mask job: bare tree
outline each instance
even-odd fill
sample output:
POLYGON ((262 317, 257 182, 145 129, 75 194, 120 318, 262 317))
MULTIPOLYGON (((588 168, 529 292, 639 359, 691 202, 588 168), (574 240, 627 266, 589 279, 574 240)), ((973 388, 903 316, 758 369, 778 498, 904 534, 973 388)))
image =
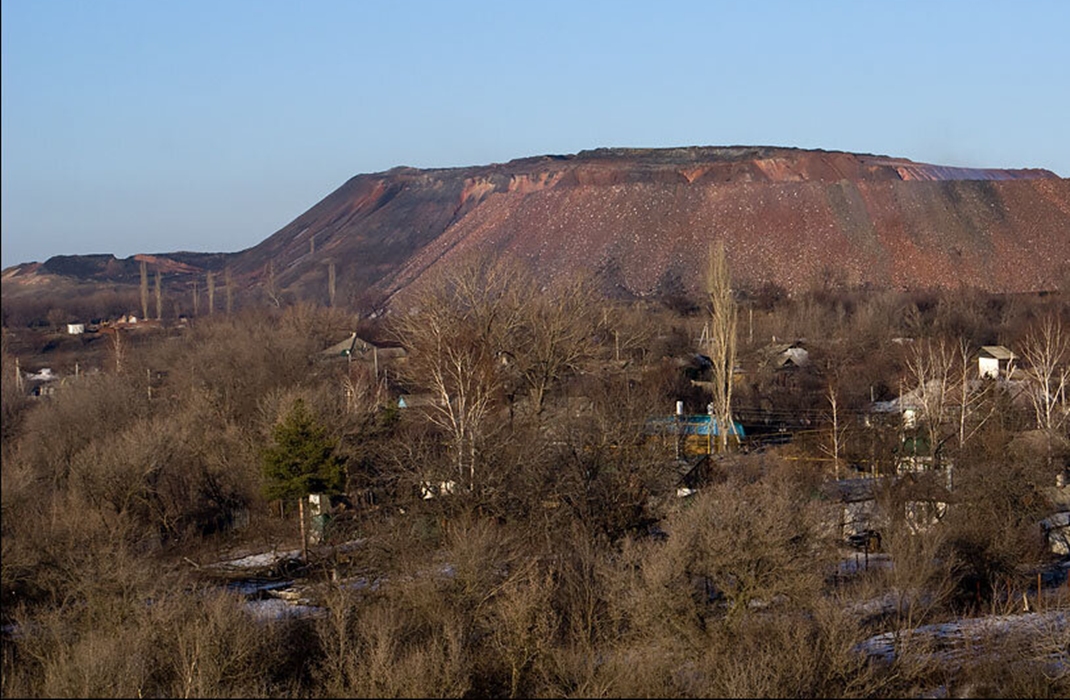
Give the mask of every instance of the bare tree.
POLYGON ((626 362, 633 354, 645 355, 656 333, 655 324, 651 322, 649 310, 636 304, 625 304, 602 300, 601 323, 603 332, 613 336, 613 359, 619 362, 623 358, 626 362))
POLYGON ((989 408, 986 413, 980 410, 993 385, 987 382, 971 383, 972 369, 971 358, 972 354, 968 340, 961 339, 955 349, 959 383, 958 410, 959 425, 958 430, 958 449, 963 449, 969 439, 973 437, 994 413, 996 404, 989 402, 989 408))
POLYGON ((281 304, 280 300, 279 291, 275 275, 273 260, 268 261, 266 280, 264 286, 265 292, 271 301, 277 308, 281 308, 281 304))
MULTIPOLYGON (((712 485, 695 496, 689 507, 671 514, 664 523, 671 536, 642 567, 641 578, 634 590, 644 609, 636 611, 638 620, 651 615, 660 627, 666 620, 679 625, 682 634, 698 618, 726 617, 736 621, 754 614, 754 602, 761 600, 767 605, 801 604, 821 587, 822 560, 827 561, 820 505, 801 496, 795 478, 779 478, 751 483, 735 475, 725 483, 712 485)), ((705 635, 699 635, 697 640, 700 644, 705 635)))
POLYGON ((706 286, 710 304, 710 327, 707 345, 708 354, 712 362, 712 402, 719 433, 718 448, 721 452, 728 449, 729 434, 735 432, 732 417, 733 370, 736 354, 737 309, 731 286, 731 278, 723 243, 719 242, 711 247, 707 272, 706 286))
POLYGON ((411 298, 411 309, 395 319, 395 333, 410 352, 406 370, 408 379, 430 391, 435 400, 426 409, 429 420, 447 432, 453 461, 460 481, 474 489, 480 450, 492 428, 491 415, 500 398, 503 385, 503 349, 506 337, 515 329, 517 317, 513 276, 502 267, 485 258, 470 260, 449 270, 411 298))
POLYGON ((841 477, 841 456, 845 442, 847 426, 842 423, 841 403, 835 385, 830 381, 826 390, 825 397, 829 404, 831 424, 830 445, 822 446, 822 450, 833 458, 834 466, 834 473, 837 480, 841 477))
POLYGON ((199 314, 199 295, 198 282, 195 280, 193 280, 192 285, 192 301, 193 315, 196 316, 199 314))
POLYGON ((949 535, 946 529, 935 526, 918 530, 899 514, 904 512, 904 503, 892 498, 895 505, 886 510, 890 521, 882 529, 882 546, 891 556, 895 564, 882 572, 888 590, 892 593, 895 606, 893 641, 897 652, 901 654, 910 650, 913 629, 924 623, 944 605, 954 593, 956 581, 954 574, 956 559, 946 546, 949 535))
POLYGON ((520 306, 521 318, 517 332, 511 337, 510 354, 530 392, 532 410, 537 416, 542 413, 547 392, 553 384, 577 368, 578 364, 593 352, 593 335, 596 325, 596 295, 586 280, 574 279, 523 299, 520 306))
POLYGON ((125 348, 121 336, 121 329, 115 328, 110 334, 116 373, 122 373, 123 367, 123 362, 125 354, 125 348))
POLYGON ((924 425, 933 466, 937 466, 939 450, 943 443, 950 435, 943 435, 946 412, 952 398, 954 373, 953 369, 955 352, 950 344, 942 338, 936 341, 929 339, 914 344, 910 355, 907 360, 907 367, 913 389, 909 394, 921 409, 921 421, 924 425))
POLYGON ((1021 346, 1021 356, 1024 361, 1024 371, 1031 386, 1029 394, 1033 404, 1038 429, 1051 433, 1061 427, 1067 419, 1066 396, 1070 358, 1070 334, 1066 333, 1060 320, 1054 316, 1047 316, 1024 339, 1021 346))

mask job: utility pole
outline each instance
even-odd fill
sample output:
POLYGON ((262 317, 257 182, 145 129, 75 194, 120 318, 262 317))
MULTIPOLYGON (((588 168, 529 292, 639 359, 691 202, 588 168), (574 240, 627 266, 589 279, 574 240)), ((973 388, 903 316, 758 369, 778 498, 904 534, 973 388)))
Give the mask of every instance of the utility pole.
POLYGON ((707 455, 712 455, 712 438, 714 426, 714 417, 715 409, 714 404, 712 401, 707 404, 707 413, 709 417, 709 427, 707 433, 707 455))
POLYGON ((162 320, 162 274, 158 267, 155 273, 155 284, 154 289, 156 317, 157 321, 162 320))
POLYGON ((147 320, 149 314, 148 309, 148 284, 147 265, 145 260, 140 260, 140 295, 142 319, 147 320))

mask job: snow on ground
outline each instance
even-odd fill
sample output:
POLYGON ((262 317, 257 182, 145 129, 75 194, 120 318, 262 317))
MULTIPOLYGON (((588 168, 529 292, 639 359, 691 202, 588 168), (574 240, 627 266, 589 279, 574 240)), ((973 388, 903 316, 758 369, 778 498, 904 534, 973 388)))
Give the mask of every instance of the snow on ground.
POLYGON ((219 562, 215 565, 223 568, 240 569, 257 569, 270 567, 282 561, 290 559, 296 559, 300 557, 300 550, 273 551, 255 554, 236 559, 219 562))
MULTIPOLYGON (((1070 612, 1060 610, 1037 613, 978 617, 922 626, 900 633, 901 648, 908 645, 932 654, 945 661, 957 661, 966 655, 975 656, 984 649, 979 644, 1013 634, 1027 634, 1038 637, 1070 642, 1070 612)), ((870 638, 859 644, 857 649, 871 657, 890 662, 896 657, 896 632, 887 632, 870 638)), ((1053 645, 1053 661, 1063 667, 1070 665, 1070 651, 1065 643, 1061 647, 1053 645)))
POLYGON ((325 609, 317 606, 298 604, 275 598, 268 598, 260 600, 252 600, 244 602, 244 609, 248 612, 257 620, 263 622, 297 618, 317 617, 326 613, 325 609))
MULTIPOLYGON (((245 569, 257 569, 270 568, 283 561, 300 559, 301 549, 279 550, 273 550, 265 552, 256 553, 237 558, 219 561, 208 566, 213 568, 232 569, 240 570, 245 569)), ((366 539, 360 538, 337 545, 333 548, 336 553, 349 553, 364 545, 366 539)))
POLYGON ((856 552, 840 560, 837 570, 838 575, 843 576, 848 576, 860 573, 869 569, 892 569, 892 560, 890 555, 885 553, 872 553, 867 556, 867 554, 856 552))
POLYGON ((867 617, 889 614, 897 610, 899 602, 899 596, 893 591, 889 591, 878 597, 865 600, 850 604, 846 609, 849 613, 860 616, 867 617))
POLYGON ((244 579, 227 584, 227 590, 233 592, 246 596, 252 596, 262 593, 268 593, 279 590, 289 588, 294 584, 294 580, 282 581, 266 581, 255 579, 244 579))

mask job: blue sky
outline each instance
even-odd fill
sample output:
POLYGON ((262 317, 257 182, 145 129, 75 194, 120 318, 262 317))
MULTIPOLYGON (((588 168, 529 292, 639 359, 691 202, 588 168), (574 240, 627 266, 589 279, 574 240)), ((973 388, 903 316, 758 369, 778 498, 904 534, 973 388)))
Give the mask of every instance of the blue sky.
POLYGON ((938 164, 986 167, 1042 167, 1070 177, 1070 2, 909 1, 584 2, 289 0, 2 0, 2 35, 2 267, 61 254, 239 250, 259 243, 354 175, 405 165, 428 168, 471 165, 606 146, 779 145, 885 154, 938 164))

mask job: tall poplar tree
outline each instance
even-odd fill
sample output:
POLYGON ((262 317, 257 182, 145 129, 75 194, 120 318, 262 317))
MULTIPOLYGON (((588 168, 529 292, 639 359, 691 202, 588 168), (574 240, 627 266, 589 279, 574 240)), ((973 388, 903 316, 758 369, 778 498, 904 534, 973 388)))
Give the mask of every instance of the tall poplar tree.
POLYGON ((207 274, 207 294, 209 311, 209 315, 215 314, 214 313, 215 304, 214 306, 215 284, 213 273, 209 271, 207 274))
POLYGON ((717 420, 718 436, 718 451, 727 450, 730 433, 734 433, 731 408, 733 388, 732 384, 736 353, 737 309, 731 286, 731 278, 723 243, 719 242, 711 247, 707 272, 706 287, 710 304, 710 321, 709 338, 707 344, 708 354, 712 362, 712 399, 713 417, 717 420))

